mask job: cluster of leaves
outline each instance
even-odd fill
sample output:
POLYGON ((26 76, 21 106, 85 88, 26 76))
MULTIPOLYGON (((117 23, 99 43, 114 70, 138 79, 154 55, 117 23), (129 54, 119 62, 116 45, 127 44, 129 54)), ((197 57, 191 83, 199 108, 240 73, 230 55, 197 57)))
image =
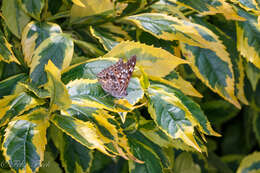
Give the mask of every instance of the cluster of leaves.
POLYGON ((145 172, 149 173, 172 172, 247 172, 260 170, 260 153, 255 151, 260 147, 260 24, 258 19, 260 4, 257 0, 216 0, 212 1, 204 0, 63 0, 3 0, 1 5, 0 40, 0 109, 1 162, 0 172, 40 172, 90 172, 145 172), (126 60, 133 55, 137 55, 137 64, 127 90, 128 95, 120 99, 110 96, 103 90, 96 77, 97 73, 116 62, 120 58, 126 60), (209 137, 207 144, 205 135, 219 137, 221 133, 221 138, 209 137), (211 123, 215 126, 218 133, 213 130, 211 123))

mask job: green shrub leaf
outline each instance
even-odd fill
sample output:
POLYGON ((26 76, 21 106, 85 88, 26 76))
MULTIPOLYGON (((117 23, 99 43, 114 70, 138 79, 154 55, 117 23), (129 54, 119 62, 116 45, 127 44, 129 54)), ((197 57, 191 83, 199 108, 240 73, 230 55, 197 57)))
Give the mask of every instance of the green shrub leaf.
POLYGON ((187 144, 195 148, 196 150, 201 151, 201 149, 194 136, 194 129, 196 125, 200 132, 209 135, 219 136, 212 128, 206 117, 198 105, 178 90, 173 88, 167 87, 161 84, 152 84, 148 90, 149 101, 148 104, 148 110, 151 116, 155 122, 159 127, 161 129, 172 138, 176 139, 180 138, 187 144))
POLYGON ((23 30, 26 25, 30 20, 30 17, 26 15, 19 5, 18 0, 3 0, 2 5, 2 13, 4 17, 6 23, 11 32, 17 37, 20 38, 23 30))
POLYGON ((137 65, 138 65, 142 66, 145 72, 149 75, 158 76, 158 77, 162 77, 168 74, 176 67, 181 64, 184 64, 188 62, 186 61, 173 55, 165 50, 144 44, 142 44, 138 42, 134 42, 124 41, 126 42, 122 42, 113 48, 111 51, 104 55, 104 57, 114 57, 127 59, 135 55, 137 56, 137 65), (156 67, 156 70, 154 70, 154 67, 156 67))
POLYGON ((43 0, 19 0, 19 1, 21 4, 21 6, 25 12, 37 20, 40 21, 40 15, 42 10, 44 6, 44 2, 46 1, 43 0))
POLYGON ((31 67, 30 72, 30 77, 33 83, 40 85, 46 83, 47 79, 46 72, 45 74, 44 67, 48 62, 50 60, 57 66, 59 70, 61 70, 69 66, 70 63, 72 58, 74 45, 72 40, 68 35, 62 34, 56 34, 43 41, 40 45, 35 51, 32 57, 32 62, 30 66, 31 67))
POLYGON ((20 115, 24 112, 42 104, 44 103, 38 100, 37 100, 28 94, 24 92, 20 92, 22 93, 11 95, 10 95, 3 97, 0 101, 0 126, 2 126, 9 122, 10 120, 16 116, 20 115))
POLYGON ((46 110, 42 108, 35 110, 28 114, 23 115, 15 118, 9 123, 5 134, 3 143, 4 155, 9 164, 11 168, 17 172, 25 173, 28 172, 36 172, 39 168, 44 158, 44 154, 45 146, 47 142, 46 133, 47 127, 48 129, 49 123, 47 117, 48 114, 46 110))
POLYGON ((239 167, 237 171, 237 173, 250 172, 259 172, 260 170, 260 153, 258 152, 254 152, 254 153, 247 156, 242 160, 239 167))
POLYGON ((30 65, 32 60, 32 56, 35 50, 44 40, 48 38, 52 35, 59 33, 62 33, 60 26, 54 23, 37 22, 33 21, 28 24, 27 24, 22 33, 21 43, 22 45, 24 57, 24 59, 28 66, 30 65))
POLYGON ((47 74, 48 81, 45 85, 45 87, 49 92, 51 96, 50 108, 52 112, 53 111, 57 109, 68 109, 71 103, 68 92, 65 85, 62 83, 61 79, 61 75, 59 69, 49 60, 48 64, 45 66, 45 70, 47 74))

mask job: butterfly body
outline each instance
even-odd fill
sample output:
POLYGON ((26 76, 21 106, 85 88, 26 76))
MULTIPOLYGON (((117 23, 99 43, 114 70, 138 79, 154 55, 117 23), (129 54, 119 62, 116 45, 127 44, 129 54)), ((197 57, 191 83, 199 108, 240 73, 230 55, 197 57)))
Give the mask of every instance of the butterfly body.
POLYGON ((126 90, 128 86, 130 78, 131 78, 136 62, 136 56, 132 56, 125 64, 121 58, 117 63, 106 68, 99 73, 97 75, 98 80, 104 90, 113 96, 117 98, 121 98, 127 96, 127 92, 126 90))

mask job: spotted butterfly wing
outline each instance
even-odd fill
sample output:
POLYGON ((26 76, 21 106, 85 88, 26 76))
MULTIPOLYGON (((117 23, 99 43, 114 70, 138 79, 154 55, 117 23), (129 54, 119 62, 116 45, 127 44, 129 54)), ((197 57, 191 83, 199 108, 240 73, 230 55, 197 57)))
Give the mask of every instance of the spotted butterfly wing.
POLYGON ((104 90, 113 96, 117 98, 121 98, 127 95, 127 91, 126 90, 128 86, 130 78, 131 78, 136 62, 136 56, 132 56, 125 64, 121 58, 116 64, 110 66, 103 70, 99 73, 97 75, 98 80, 104 90))

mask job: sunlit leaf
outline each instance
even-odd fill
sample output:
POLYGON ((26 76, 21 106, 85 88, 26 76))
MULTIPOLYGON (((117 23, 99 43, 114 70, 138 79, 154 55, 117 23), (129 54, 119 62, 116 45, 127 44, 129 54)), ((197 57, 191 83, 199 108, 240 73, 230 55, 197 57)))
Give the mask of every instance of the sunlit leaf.
POLYGON ((12 45, 9 43, 8 42, 1 31, 0 32, 0 46, 1 44, 0 49, 0 61, 3 61, 8 63, 12 62, 16 62, 16 63, 20 64, 20 63, 16 58, 12 50, 12 45))
POLYGON ((194 0, 190 1, 182 0, 169 0, 171 1, 184 6, 191 9, 198 11, 201 15, 214 15, 218 13, 220 13, 224 15, 227 20, 244 20, 243 17, 240 17, 231 5, 224 0, 216 0, 212 1, 204 0, 194 0))
POLYGON ((256 67, 260 68, 260 40, 259 42, 260 34, 260 26, 258 20, 258 16, 248 13, 245 11, 241 9, 239 9, 238 13, 242 16, 247 19, 246 21, 242 22, 237 22, 236 28, 237 30, 237 48, 240 52, 249 62, 253 63, 256 67))
POLYGON ((85 122, 71 117, 58 114, 54 114, 51 120, 58 128, 78 142, 87 147, 90 149, 97 149, 107 155, 112 156, 107 150, 108 150, 104 144, 104 143, 100 138, 96 129, 93 123, 89 122, 85 122))
POLYGON ((28 94, 24 92, 21 93, 12 95, 4 96, 0 101, 0 126, 2 126, 9 122, 8 121, 17 116, 20 115, 24 112, 39 105, 40 105, 44 103, 34 98, 28 94))
POLYGON ((133 42, 125 41, 127 42, 122 42, 116 46, 109 52, 103 57, 115 57, 127 59, 135 55, 137 56, 137 65, 140 65, 148 75, 159 76, 157 77, 162 77, 166 75, 171 72, 174 68, 181 64, 187 63, 186 61, 173 55, 170 53, 160 48, 156 48, 152 46, 145 45, 138 42, 133 42), (153 69, 156 67, 156 70, 153 69))
POLYGON ((47 117, 48 113, 45 109, 41 108, 35 110, 32 112, 16 118, 9 123, 4 137, 3 146, 4 155, 9 164, 11 168, 17 172, 25 173, 30 172, 36 172, 39 168, 44 158, 44 154, 45 146, 47 142, 46 133, 49 123, 47 117))
POLYGON ((30 65, 32 60, 32 56, 35 50, 43 41, 49 37, 54 34, 61 33, 62 31, 58 24, 53 23, 37 22, 33 21, 28 24, 27 24, 22 33, 21 43, 22 45, 24 55, 24 59, 28 66, 29 65, 30 65))
POLYGON ((122 128, 120 128, 119 123, 116 121, 114 116, 110 115, 107 111, 95 109, 88 107, 84 107, 76 105, 73 105, 67 110, 68 114, 69 114, 82 120, 92 122, 95 126, 99 135, 100 135, 100 139, 104 141, 104 143, 110 150, 114 154, 121 156, 126 159, 130 159, 140 163, 141 161, 135 158, 131 152, 130 149, 127 137, 124 132, 122 128))
POLYGON ((91 34, 99 40, 107 51, 109 51, 114 47, 120 43, 121 41, 130 40, 130 38, 128 35, 122 28, 112 24, 113 23, 109 23, 96 27, 92 27, 90 28, 91 34))
POLYGON ((45 70, 47 74, 48 81, 45 85, 45 87, 49 92, 51 96, 50 98, 51 100, 50 106, 53 112, 56 109, 66 109, 70 106, 71 102, 68 92, 65 85, 62 83, 61 78, 61 74, 59 69, 49 60, 48 64, 45 66, 45 70))
POLYGON ((0 84, 0 98, 2 98, 4 96, 12 94, 13 91, 15 90, 16 86, 17 83, 25 80, 29 78, 28 77, 25 73, 20 73, 22 74, 17 74, 19 75, 12 76, 6 79, 1 81, 0 84))
POLYGON ((73 52, 74 47, 72 39, 67 35, 63 34, 55 34, 50 37, 42 42, 38 48, 35 51, 32 57, 32 62, 30 66, 31 67, 30 72, 30 79, 31 77, 33 83, 40 85, 46 83, 47 79, 46 72, 45 74, 44 67, 48 62, 50 60, 57 66, 59 70, 61 70, 69 66, 70 63, 72 58, 73 52))
POLYGON ((3 0, 2 3, 2 14, 7 25, 10 30, 16 37, 20 38, 22 33, 22 31, 26 24, 30 21, 30 17, 26 15, 19 5, 18 0, 3 0))
POLYGON ((202 133, 209 135, 219 136, 212 128, 206 117, 198 105, 178 90, 173 88, 167 87, 163 85, 159 84, 152 84, 148 90, 149 96, 148 110, 151 116, 155 122, 159 127, 161 129, 172 138, 176 139, 180 138, 187 144, 199 151, 201 150, 199 145, 195 139, 194 135, 194 131, 196 126, 202 133))

